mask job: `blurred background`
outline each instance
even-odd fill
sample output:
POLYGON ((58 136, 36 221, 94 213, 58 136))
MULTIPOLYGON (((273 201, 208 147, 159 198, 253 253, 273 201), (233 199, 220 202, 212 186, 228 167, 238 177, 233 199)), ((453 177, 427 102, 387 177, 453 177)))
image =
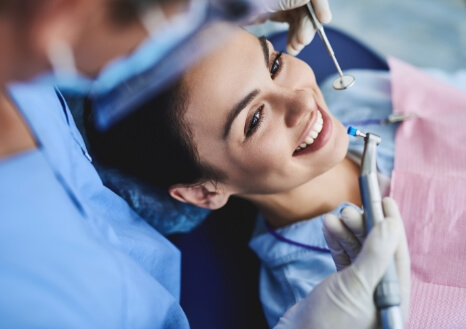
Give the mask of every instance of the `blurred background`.
MULTIPOLYGON (((466 0, 340 0, 329 0, 330 6, 333 15, 332 22, 328 25, 339 29, 354 37, 383 57, 392 56, 399 58, 418 67, 438 68, 451 72, 466 69, 466 0)), ((268 35, 278 30, 286 30, 286 25, 274 23, 265 23, 260 26, 248 29, 254 33, 268 35)), ((345 54, 336 53, 337 59, 345 54)))

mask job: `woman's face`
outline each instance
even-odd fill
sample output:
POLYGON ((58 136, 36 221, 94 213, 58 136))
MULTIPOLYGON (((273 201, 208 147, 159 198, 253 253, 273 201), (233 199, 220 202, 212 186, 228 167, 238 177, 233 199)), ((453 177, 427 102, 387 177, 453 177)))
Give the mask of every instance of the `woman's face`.
POLYGON ((216 51, 204 59, 186 75, 185 80, 189 95, 189 103, 185 116, 185 121, 191 130, 201 161, 221 170, 227 177, 224 185, 232 194, 263 194, 283 192, 306 183, 332 168, 345 157, 348 144, 348 138, 344 128, 329 112, 316 81, 312 69, 303 61, 276 51, 270 42, 255 36, 239 28, 237 33, 216 51))

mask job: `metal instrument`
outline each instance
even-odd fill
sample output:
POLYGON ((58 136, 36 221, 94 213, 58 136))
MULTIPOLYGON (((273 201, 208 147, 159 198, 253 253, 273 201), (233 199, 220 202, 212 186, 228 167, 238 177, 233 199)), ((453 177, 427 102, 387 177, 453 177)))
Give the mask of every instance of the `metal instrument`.
POLYGON ((337 90, 342 90, 346 89, 350 87, 354 84, 355 80, 354 76, 348 75, 344 75, 339 65, 329 41, 325 33, 322 25, 317 18, 311 2, 307 3, 307 8, 309 12, 310 18, 313 25, 323 42, 329 54, 333 61, 338 72, 339 76, 333 83, 333 88, 337 90))
MULTIPOLYGON (((366 233, 370 232, 373 226, 384 219, 382 203, 377 175, 376 161, 377 147, 381 141, 380 137, 371 133, 363 133, 353 127, 348 127, 348 134, 354 136, 359 137, 364 139, 364 148, 361 165, 359 181, 361 197, 363 205, 365 224, 366 222, 366 233)), ((377 287, 374 294, 374 302, 379 312, 381 328, 386 329, 399 329, 403 328, 403 324, 400 307, 401 299, 401 295, 398 283, 397 273, 394 261, 392 261, 377 287)))

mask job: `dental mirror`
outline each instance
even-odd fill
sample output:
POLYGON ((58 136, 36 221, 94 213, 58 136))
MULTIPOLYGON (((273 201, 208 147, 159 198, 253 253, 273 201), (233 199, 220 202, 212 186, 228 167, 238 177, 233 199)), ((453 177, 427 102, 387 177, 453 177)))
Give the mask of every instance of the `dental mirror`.
POLYGON ((307 8, 309 13, 310 19, 316 30, 323 42, 329 54, 332 59, 339 74, 339 76, 333 83, 333 88, 337 90, 342 90, 346 89, 350 87, 354 84, 355 80, 354 76, 348 75, 343 75, 343 74, 334 54, 334 52, 326 35, 322 25, 317 18, 313 7, 311 2, 307 3, 307 8))
POLYGON ((340 77, 336 78, 333 83, 333 88, 337 90, 342 90, 346 89, 350 87, 354 84, 355 80, 355 78, 351 75, 340 75, 340 77))

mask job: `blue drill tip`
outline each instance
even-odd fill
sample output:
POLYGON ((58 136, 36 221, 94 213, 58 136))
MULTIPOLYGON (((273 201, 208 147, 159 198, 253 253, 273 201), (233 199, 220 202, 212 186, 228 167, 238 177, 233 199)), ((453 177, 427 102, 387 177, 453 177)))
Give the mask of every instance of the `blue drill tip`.
POLYGON ((358 130, 354 127, 353 126, 349 126, 347 130, 347 133, 352 136, 357 136, 357 134, 358 130))

